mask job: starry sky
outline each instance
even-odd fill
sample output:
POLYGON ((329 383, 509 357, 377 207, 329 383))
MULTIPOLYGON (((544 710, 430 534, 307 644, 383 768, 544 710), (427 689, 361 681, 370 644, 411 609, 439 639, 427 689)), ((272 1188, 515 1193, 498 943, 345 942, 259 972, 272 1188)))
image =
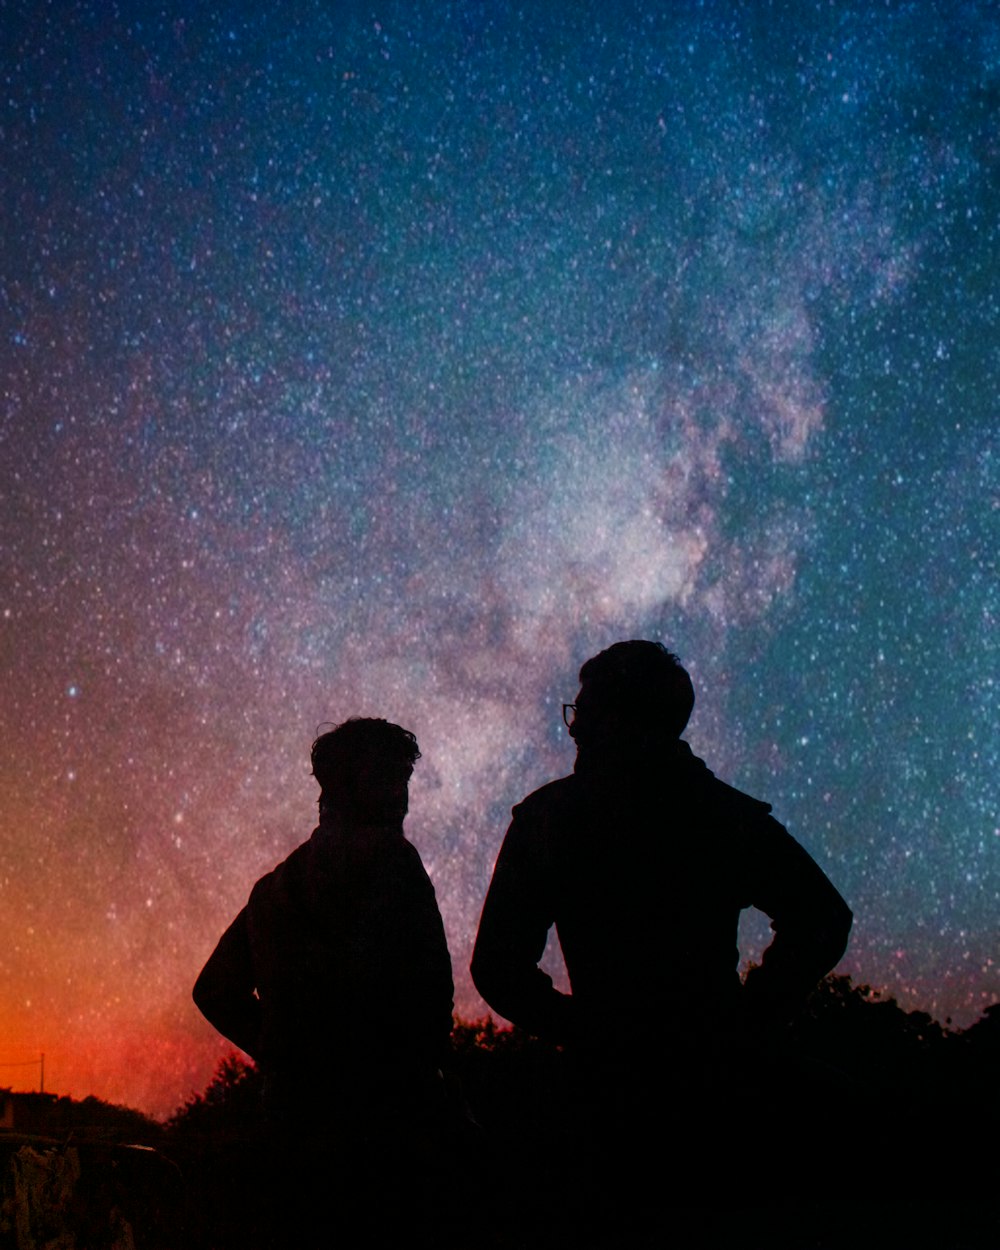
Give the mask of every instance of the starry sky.
MULTIPOLYGON (((844 971, 963 1027, 999 996, 1000 831, 997 821, 997 412, 1000 389, 1000 16, 992 3, 648 2, 430 0, 218 5, 18 1, 4 6, 0 122, 0 633, 4 681, 0 733, 0 1084, 30 1089, 44 1051, 47 1088, 168 1113, 206 1083, 225 1047, 189 1001, 195 975, 257 878, 311 832, 316 808, 307 750, 320 722, 379 714, 415 730, 421 745, 407 827, 435 882, 453 954, 460 1011, 484 1014, 466 973, 478 913, 512 804, 574 761, 560 715, 585 658, 621 637, 658 637, 682 655, 699 693, 687 738, 720 777, 764 799, 832 877, 857 915, 844 971)), ((767 922, 748 918, 743 953, 759 953, 767 922)))

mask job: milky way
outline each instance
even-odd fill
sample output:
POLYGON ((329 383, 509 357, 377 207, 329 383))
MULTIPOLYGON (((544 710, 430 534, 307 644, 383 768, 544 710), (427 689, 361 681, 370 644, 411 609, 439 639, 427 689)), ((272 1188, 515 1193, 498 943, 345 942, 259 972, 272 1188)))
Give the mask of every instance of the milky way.
MULTIPOLYGON (((688 740, 721 777, 763 798, 828 871, 857 914, 845 970, 920 1008, 967 1025, 999 994, 1000 831, 996 822, 997 397, 1000 392, 1000 22, 993 4, 539 3, 517 11, 486 3, 182 6, 119 4, 5 6, 0 331, 3 704, 0 818, 0 1063, 28 1063, 45 1051, 48 1087, 168 1112, 207 1080, 224 1047, 189 1002, 192 980, 256 878, 311 832, 316 794, 306 760, 319 722, 380 714, 414 729, 422 747, 407 826, 436 883, 453 954, 460 1011, 483 1014, 465 971, 479 910, 512 802, 573 764, 560 713, 583 659, 620 637, 660 637, 683 656, 699 692, 688 740)), ((0 1067, 0 1083, 30 1088, 35 1068, 0 1067)), ((744 954, 758 953, 766 923, 748 923, 744 954)))

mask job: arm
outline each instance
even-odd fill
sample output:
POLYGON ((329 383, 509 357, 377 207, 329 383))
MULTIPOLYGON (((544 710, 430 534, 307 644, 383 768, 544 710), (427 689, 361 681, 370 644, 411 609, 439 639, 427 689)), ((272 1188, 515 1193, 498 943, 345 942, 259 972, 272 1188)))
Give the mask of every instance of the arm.
POLYGON ((412 1004, 408 1012, 415 1024, 414 1034, 433 1067, 445 1069, 450 1058, 454 992, 451 961, 444 928, 433 885, 415 849, 407 841, 413 886, 406 891, 405 898, 409 906, 405 938, 411 962, 406 974, 411 988, 412 1004))
POLYGON ((572 998, 555 990, 551 980, 539 967, 554 916, 545 832, 522 807, 516 809, 499 855, 482 913, 471 968, 474 983, 486 1002, 504 1017, 533 1034, 561 1042, 572 1035, 575 1016, 572 998))
POLYGON ((761 965, 748 974, 745 986, 746 1001, 753 1011, 778 1015, 798 1005, 843 955, 852 923, 852 913, 836 889, 808 853, 771 817, 766 817, 754 849, 752 904, 772 918, 773 941, 764 953, 761 965))
POLYGON ((261 1005, 254 992, 256 988, 247 932, 247 913, 245 907, 225 932, 195 983, 192 996, 199 1010, 220 1033, 253 1058, 258 1052, 261 1028, 261 1005))

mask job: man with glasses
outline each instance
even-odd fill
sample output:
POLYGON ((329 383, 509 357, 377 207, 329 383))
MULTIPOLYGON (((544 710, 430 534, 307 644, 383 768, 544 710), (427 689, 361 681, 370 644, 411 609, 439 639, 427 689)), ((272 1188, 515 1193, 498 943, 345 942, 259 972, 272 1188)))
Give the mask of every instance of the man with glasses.
POLYGON ((656 642, 634 641, 616 644, 583 665, 576 703, 563 705, 563 714, 578 750, 574 774, 541 788, 515 808, 483 910, 472 966, 474 981, 488 1003, 521 1028, 556 1041, 607 1044, 622 1037, 622 1008, 652 1001, 675 1016, 679 1045, 748 1012, 777 1016, 798 1004, 843 954, 852 917, 847 906, 815 862, 770 815, 770 806, 719 782, 681 738, 695 700, 690 678, 676 657, 656 642), (771 916, 774 940, 742 987, 738 975, 737 929, 740 910, 753 905, 771 916), (551 924, 557 925, 572 994, 559 993, 538 966, 551 924))
POLYGON ((719 782, 681 737, 695 702, 691 680, 677 658, 655 641, 619 642, 583 664, 577 700, 562 709, 578 751, 573 775, 547 784, 515 807, 485 902, 472 962, 472 977, 483 998, 501 1015, 529 1032, 564 1045, 576 1058, 590 1125, 603 1124, 606 1138, 620 1142, 638 1136, 636 1122, 668 1107, 674 1134, 704 1121, 704 1107, 724 1103, 745 1075, 747 1054, 756 1055, 843 954, 852 919, 848 907, 816 863, 770 814, 770 806, 719 782), (737 938, 740 911, 753 905, 771 917, 774 937, 758 966, 740 983, 737 938), (572 992, 561 993, 539 966, 551 925, 556 925, 572 992))

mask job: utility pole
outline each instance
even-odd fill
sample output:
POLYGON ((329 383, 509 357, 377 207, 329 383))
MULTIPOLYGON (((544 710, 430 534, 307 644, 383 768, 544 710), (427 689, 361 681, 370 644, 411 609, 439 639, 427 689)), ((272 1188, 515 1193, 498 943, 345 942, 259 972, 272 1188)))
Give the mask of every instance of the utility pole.
POLYGON ((39 1092, 44 1094, 44 1061, 45 1059, 44 1052, 41 1052, 40 1057, 40 1087, 39 1092))

